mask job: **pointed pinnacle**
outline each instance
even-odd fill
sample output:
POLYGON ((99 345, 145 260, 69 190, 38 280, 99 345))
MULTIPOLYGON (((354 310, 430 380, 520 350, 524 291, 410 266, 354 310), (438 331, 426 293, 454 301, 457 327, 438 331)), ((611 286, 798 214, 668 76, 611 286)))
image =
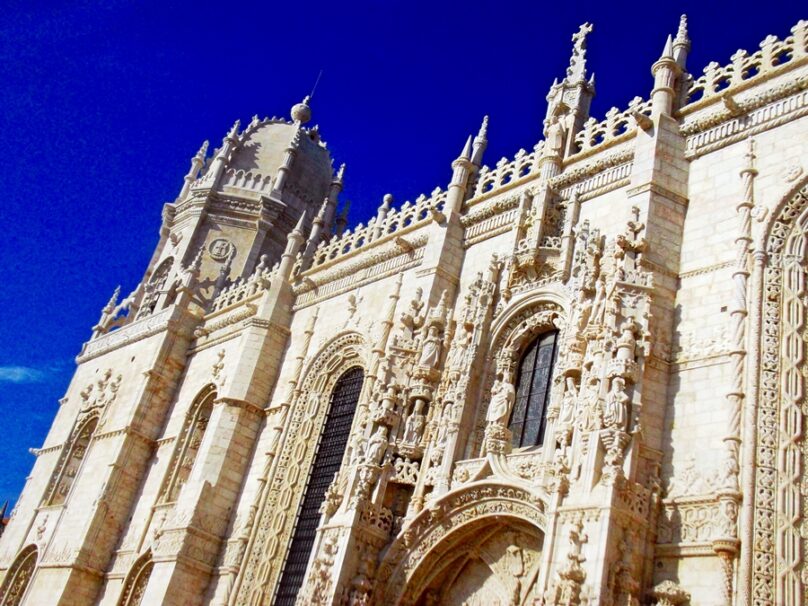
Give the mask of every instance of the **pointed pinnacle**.
POLYGON ((660 59, 673 59, 672 44, 672 36, 668 35, 665 46, 661 55, 660 59))
POLYGON ((228 134, 228 137, 235 137, 238 135, 238 131, 240 126, 240 120, 236 120, 228 134))
POLYGON ((326 214, 328 205, 329 203, 329 198, 325 197, 317 215, 317 219, 322 220, 323 220, 326 214))
POLYGON ((294 235, 303 236, 303 232, 307 211, 304 210, 299 219, 294 229, 289 236, 294 235))
POLYGON ((209 146, 209 140, 205 140, 200 148, 197 153, 197 157, 204 158, 207 154, 207 153, 209 146))
POLYGON ((483 140, 487 138, 487 133, 489 121, 489 115, 484 115, 477 137, 479 139, 483 140))
POLYGON ((469 160, 471 156, 472 139, 472 135, 469 135, 462 152, 458 158, 463 159, 469 160))
POLYGON ((688 29, 687 14, 681 15, 678 29, 676 37, 676 42, 679 43, 683 42, 688 43, 689 42, 688 33, 688 29))
POLYGON ((117 304, 121 289, 119 284, 115 289, 113 293, 105 307, 103 311, 106 313, 111 313, 115 308, 117 304))
POLYGON ((339 167, 336 173, 335 179, 334 180, 335 182, 342 183, 344 179, 344 173, 346 168, 346 164, 342 163, 339 167))

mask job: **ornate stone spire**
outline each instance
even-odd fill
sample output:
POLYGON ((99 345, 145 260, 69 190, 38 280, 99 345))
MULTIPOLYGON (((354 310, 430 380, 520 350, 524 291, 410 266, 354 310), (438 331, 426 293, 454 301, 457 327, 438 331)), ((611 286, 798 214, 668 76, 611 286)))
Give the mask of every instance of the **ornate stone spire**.
POLYGON ((473 149, 471 159, 472 163, 479 167, 481 166, 483 154, 487 146, 488 141, 487 138, 487 134, 489 117, 486 115, 483 119, 481 126, 477 135, 473 141, 473 149))
POLYGON ((566 73, 566 80, 569 84, 586 80, 586 36, 593 31, 593 25, 587 22, 580 26, 578 31, 571 37, 574 44, 569 66, 566 73))
POLYGON ((673 56, 679 66, 683 69, 686 67, 686 59, 691 47, 691 42, 688 36, 687 21, 687 16, 683 14, 680 19, 677 35, 673 41, 673 56))

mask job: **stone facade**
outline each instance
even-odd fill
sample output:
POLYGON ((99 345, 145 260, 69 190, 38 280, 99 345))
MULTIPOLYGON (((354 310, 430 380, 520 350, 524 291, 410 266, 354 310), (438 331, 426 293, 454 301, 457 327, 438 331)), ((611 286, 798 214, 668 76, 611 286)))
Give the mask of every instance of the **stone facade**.
POLYGON ((488 119, 453 163, 449 186, 395 208, 387 196, 374 218, 350 231, 337 207, 344 169, 335 171, 306 101, 292 108, 292 120, 254 118, 243 131, 237 122, 210 157, 207 142, 194 158, 178 198, 164 207, 159 243, 142 282, 125 299, 114 293, 78 357, 76 372, 0 543, 0 605, 243 605, 289 603, 277 598, 314 461, 336 443, 319 440, 344 373, 360 367, 364 378, 336 474, 321 500, 319 521, 297 598, 299 604, 769 605, 806 603, 808 519, 804 406, 808 221, 808 23, 801 21, 784 40, 769 36, 754 53, 738 51, 724 67, 711 62, 699 78, 687 72, 688 37, 685 17, 652 67, 654 90, 598 121, 588 116, 595 85, 586 70, 587 23, 575 35, 567 74, 549 90, 544 141, 490 167, 483 165, 488 119), (554 335, 552 377, 541 421, 540 445, 514 447, 512 413, 525 353, 542 335, 554 335))

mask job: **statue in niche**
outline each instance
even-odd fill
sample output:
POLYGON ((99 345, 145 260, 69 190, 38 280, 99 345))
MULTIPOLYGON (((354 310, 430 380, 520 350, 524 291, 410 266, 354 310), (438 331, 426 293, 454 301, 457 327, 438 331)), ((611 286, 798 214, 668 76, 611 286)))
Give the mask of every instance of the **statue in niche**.
POLYGON ((628 416, 628 408, 630 399, 626 392, 625 378, 618 376, 612 379, 611 388, 606 397, 603 413, 603 423, 605 427, 617 429, 621 431, 625 431, 627 426, 628 416))
POLYGON ((389 428, 381 424, 370 438, 367 445, 365 460, 367 463, 380 465, 388 443, 387 433, 389 428))
POLYGON ((544 156, 562 156, 564 147, 566 142, 566 131, 562 120, 558 112, 554 112, 545 122, 545 137, 544 156))
POLYGON ((457 340, 455 345, 450 352, 447 366, 449 369, 456 370, 462 369, 465 359, 467 351, 471 343, 472 332, 463 326, 460 333, 456 338, 457 340))
POLYGON ((559 426, 571 426, 574 420, 575 409, 578 397, 578 390, 573 377, 567 376, 565 380, 565 391, 561 401, 560 414, 558 420, 559 426))
POLYGON ((425 339, 419 362, 419 366, 432 369, 436 367, 440 358, 441 348, 441 340, 438 327, 435 324, 429 327, 427 335, 425 339))
POLYGON ((364 458, 367 446, 367 440, 364 436, 364 425, 358 428, 356 433, 351 441, 350 447, 351 449, 351 464, 355 464, 364 458))
POLYGON ((515 390, 513 385, 510 381, 510 375, 499 373, 492 387, 491 394, 491 398, 486 418, 488 423, 507 424, 515 399, 515 390))
POLYGON ((636 340, 634 334, 636 327, 636 323, 632 320, 628 320, 621 325, 621 334, 616 343, 617 351, 616 356, 618 360, 634 361, 636 345, 636 340))
POLYGON ((599 394, 600 380, 595 376, 590 376, 587 383, 586 397, 579 399, 578 404, 576 408, 575 421, 576 426, 585 431, 593 430, 597 424, 597 416, 599 404, 599 394))
POLYGON ((425 416, 422 411, 426 401, 421 398, 417 398, 415 402, 414 410, 407 419, 405 425, 404 442, 409 444, 416 445, 420 443, 425 425, 425 416))
POLYGON ((448 440, 448 435, 451 424, 455 421, 455 405, 451 402, 446 402, 442 414, 438 429, 437 440, 438 445, 445 445, 448 440))

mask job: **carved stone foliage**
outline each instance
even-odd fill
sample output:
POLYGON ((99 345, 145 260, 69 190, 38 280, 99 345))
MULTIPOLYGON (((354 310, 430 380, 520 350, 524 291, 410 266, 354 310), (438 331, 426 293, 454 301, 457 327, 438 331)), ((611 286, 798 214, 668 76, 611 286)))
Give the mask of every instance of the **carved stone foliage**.
POLYGON ((148 582, 154 565, 151 552, 148 551, 136 560, 126 578, 120 598, 118 602, 118 606, 141 606, 148 582))
POLYGON ((271 601, 271 592, 276 584, 294 525, 298 503, 315 454, 316 438, 322 431, 329 397, 338 378, 348 369, 358 366, 366 367, 364 341, 360 335, 352 332, 333 338, 314 359, 305 372, 300 391, 291 403, 290 416, 285 433, 287 437, 281 445, 276 468, 268 486, 269 492, 262 511, 257 513, 257 525, 251 547, 242 563, 243 577, 234 603, 241 605, 271 601))
MULTIPOLYGON (((476 596, 471 603, 496 603, 490 600, 493 595, 504 595, 503 603, 509 603, 516 594, 523 600, 533 589, 531 575, 541 549, 546 522, 544 502, 536 495, 522 488, 503 483, 476 483, 436 501, 407 524, 385 554, 377 573, 373 595, 373 604, 413 604, 422 596, 431 600, 439 585, 452 601, 435 603, 463 603, 463 599, 476 596), (465 571, 470 576, 459 585, 441 586, 441 573, 447 571, 461 551, 472 551, 475 563, 478 558, 483 562, 475 564, 477 572, 465 571), (509 532, 518 551, 487 542, 489 538, 509 532), (489 601, 479 601, 488 595, 489 601), (505 527, 497 526, 504 521, 505 527)), ((463 566, 455 567, 455 573, 464 575, 463 566)))
POLYGON ((755 506, 752 596, 756 606, 774 603, 802 603, 804 593, 806 540, 808 533, 807 503, 804 496, 806 444, 802 437, 805 420, 802 408, 805 388, 804 366, 805 350, 805 286, 804 253, 808 230, 808 185, 784 204, 772 223, 766 245, 768 258, 764 273, 764 287, 762 295, 762 321, 760 383, 757 411, 755 506))
POLYGON ((4 606, 19 606, 22 602, 24 596, 34 572, 37 561, 38 553, 37 547, 33 545, 29 545, 21 551, 7 572, 0 587, 0 603, 4 606))

